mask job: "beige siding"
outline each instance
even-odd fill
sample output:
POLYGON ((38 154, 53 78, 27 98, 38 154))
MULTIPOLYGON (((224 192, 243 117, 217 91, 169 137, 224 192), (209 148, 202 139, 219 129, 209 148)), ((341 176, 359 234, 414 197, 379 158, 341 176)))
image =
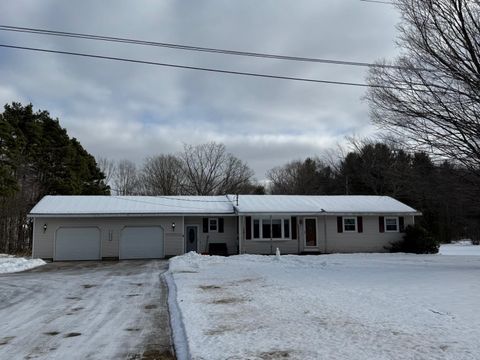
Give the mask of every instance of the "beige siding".
POLYGON ((117 258, 119 254, 119 241, 122 229, 126 226, 160 226, 164 229, 165 255, 170 256, 182 254, 184 252, 183 237, 183 217, 126 217, 104 218, 100 217, 88 218, 70 218, 35 218, 33 254, 35 258, 54 258, 54 244, 56 231, 61 227, 99 227, 101 234, 101 255, 103 258, 112 257, 117 258), (173 231, 171 226, 174 221, 176 225, 175 231, 173 231), (44 232, 44 224, 48 226, 44 232))
MULTIPOLYGON (((379 216, 363 216, 363 233, 356 232, 352 233, 349 232, 337 233, 337 216, 317 216, 317 246, 309 248, 305 247, 305 237, 304 224, 305 217, 298 217, 298 240, 280 241, 266 241, 246 240, 245 227, 245 217, 242 217, 242 253, 259 254, 274 254, 277 246, 283 254, 309 253, 307 252, 338 253, 371 252, 387 252, 386 248, 393 242, 401 240, 404 233, 396 232, 388 232, 380 233, 379 228, 379 216)), ((414 223, 414 216, 405 216, 405 226, 414 223)), ((306 218, 312 218, 311 215, 306 218)))
MULTIPOLYGON (((389 232, 379 233, 379 216, 363 216, 363 233, 353 232, 348 232, 338 233, 337 228, 337 217, 327 217, 327 232, 325 252, 330 253, 374 252, 385 252, 389 250, 385 249, 393 242, 401 240, 404 233, 396 232, 389 232)), ((405 226, 413 223, 413 217, 409 216, 405 218, 405 226)))
POLYGON ((226 243, 229 255, 238 254, 237 216, 230 216, 228 217, 224 217, 224 233, 214 232, 203 233, 203 217, 185 217, 185 226, 190 225, 198 225, 198 249, 200 253, 208 253, 208 243, 226 243))

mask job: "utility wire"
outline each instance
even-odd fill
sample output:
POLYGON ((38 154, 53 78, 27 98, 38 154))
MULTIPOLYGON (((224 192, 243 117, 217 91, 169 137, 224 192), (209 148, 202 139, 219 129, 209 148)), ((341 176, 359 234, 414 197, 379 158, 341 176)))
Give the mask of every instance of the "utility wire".
POLYGON ((336 81, 306 78, 286 76, 247 72, 211 68, 190 66, 141 60, 117 57, 92 54, 57 50, 19 46, 4 44, 0 44, 0 47, 12 49, 23 50, 47 53, 51 53, 81 57, 93 58, 107 60, 126 62, 130 63, 143 64, 167 67, 201 71, 226 74, 264 78, 286 80, 305 82, 337 85, 341 85, 359 87, 388 88, 395 89, 394 87, 389 87, 389 86, 360 83, 336 81))
POLYGON ((359 1, 365 2, 376 3, 392 5, 396 5, 394 4, 396 3, 392 2, 377 0, 361 0, 359 1))
POLYGON ((315 58, 291 56, 284 55, 241 51, 206 47, 190 46, 178 44, 138 40, 126 38, 114 37, 81 33, 68 32, 52 30, 4 25, 0 25, 0 31, 6 31, 28 33, 40 35, 45 35, 93 40, 131 44, 149 46, 162 47, 180 50, 192 51, 241 56, 293 61, 320 63, 337 65, 366 67, 373 68, 382 68, 405 69, 405 67, 393 65, 369 63, 365 62, 349 61, 315 58))

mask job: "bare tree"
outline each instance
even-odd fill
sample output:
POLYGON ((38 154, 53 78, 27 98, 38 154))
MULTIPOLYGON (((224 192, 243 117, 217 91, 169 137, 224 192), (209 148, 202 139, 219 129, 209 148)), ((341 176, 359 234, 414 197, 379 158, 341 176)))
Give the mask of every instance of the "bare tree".
POLYGON ((138 191, 138 177, 135 163, 131 161, 127 160, 120 160, 117 165, 115 174, 113 180, 114 192, 118 195, 135 195, 138 191))
POLYGON ((181 194, 182 175, 183 171, 182 166, 182 162, 176 155, 161 155, 148 158, 145 161, 140 178, 142 192, 147 195, 177 195, 181 194))
POLYGON ((330 167, 326 165, 319 159, 308 158, 303 161, 292 161, 283 166, 274 168, 267 173, 267 177, 270 181, 270 192, 273 194, 289 194, 293 195, 314 194, 329 194, 334 193, 335 182, 334 173, 330 167))
POLYGON ((99 157, 97 161, 97 164, 99 168, 104 175, 105 176, 105 180, 104 180, 106 184, 111 185, 111 182, 115 174, 116 168, 115 162, 112 160, 105 157, 99 157))
POLYGON ((253 171, 244 163, 233 155, 227 152, 225 146, 214 142, 194 146, 184 144, 184 149, 180 156, 182 163, 183 174, 185 182, 183 188, 185 194, 208 195, 234 193, 243 193, 251 189, 251 180, 253 176, 253 171))
POLYGON ((368 82, 372 86, 367 95, 369 101, 374 122, 424 149, 441 156, 449 158, 461 163, 475 173, 480 175, 480 2, 471 0, 396 0, 395 3, 402 13, 402 21, 399 27, 400 35, 399 44, 405 52, 389 67, 376 67, 370 71, 368 82))

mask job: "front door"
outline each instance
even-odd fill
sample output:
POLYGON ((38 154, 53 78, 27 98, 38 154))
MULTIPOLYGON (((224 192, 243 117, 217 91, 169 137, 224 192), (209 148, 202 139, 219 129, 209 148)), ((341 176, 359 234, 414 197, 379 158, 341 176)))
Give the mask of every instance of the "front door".
POLYGON ((305 221, 305 247, 317 247, 317 225, 316 218, 306 218, 305 221))
POLYGON ((191 252, 191 251, 198 252, 198 239, 197 234, 198 236, 198 230, 197 226, 186 226, 186 253, 191 252))

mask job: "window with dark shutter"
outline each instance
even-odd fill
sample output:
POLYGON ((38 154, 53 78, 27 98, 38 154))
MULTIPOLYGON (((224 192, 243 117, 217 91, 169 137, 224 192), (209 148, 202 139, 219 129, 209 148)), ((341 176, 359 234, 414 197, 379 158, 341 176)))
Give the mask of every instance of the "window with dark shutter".
POLYGON ((224 218, 219 218, 218 221, 218 232, 220 233, 224 233, 224 218))
POLYGON ((362 216, 358 216, 357 219, 358 232, 361 233, 363 233, 363 218, 362 216))
POLYGON ((296 240, 297 238, 297 217, 292 217, 291 220, 291 226, 292 232, 291 236, 293 240, 296 240))
POLYGON ((337 232, 339 233, 343 233, 343 218, 339 216, 338 218, 337 216, 337 232))
POLYGON ((246 216, 248 217, 245 217, 245 221, 246 231, 245 230, 246 235, 245 236, 246 240, 251 240, 251 229, 252 231, 251 222, 252 220, 250 216, 246 216))
POLYGON ((404 218, 405 217, 399 217, 399 230, 400 232, 404 232, 405 231, 404 218))
POLYGON ((203 233, 208 233, 208 231, 209 223, 208 218, 203 218, 203 233))
POLYGON ((385 217, 381 216, 379 218, 379 231, 380 233, 384 233, 385 231, 385 225, 384 218, 385 217))

